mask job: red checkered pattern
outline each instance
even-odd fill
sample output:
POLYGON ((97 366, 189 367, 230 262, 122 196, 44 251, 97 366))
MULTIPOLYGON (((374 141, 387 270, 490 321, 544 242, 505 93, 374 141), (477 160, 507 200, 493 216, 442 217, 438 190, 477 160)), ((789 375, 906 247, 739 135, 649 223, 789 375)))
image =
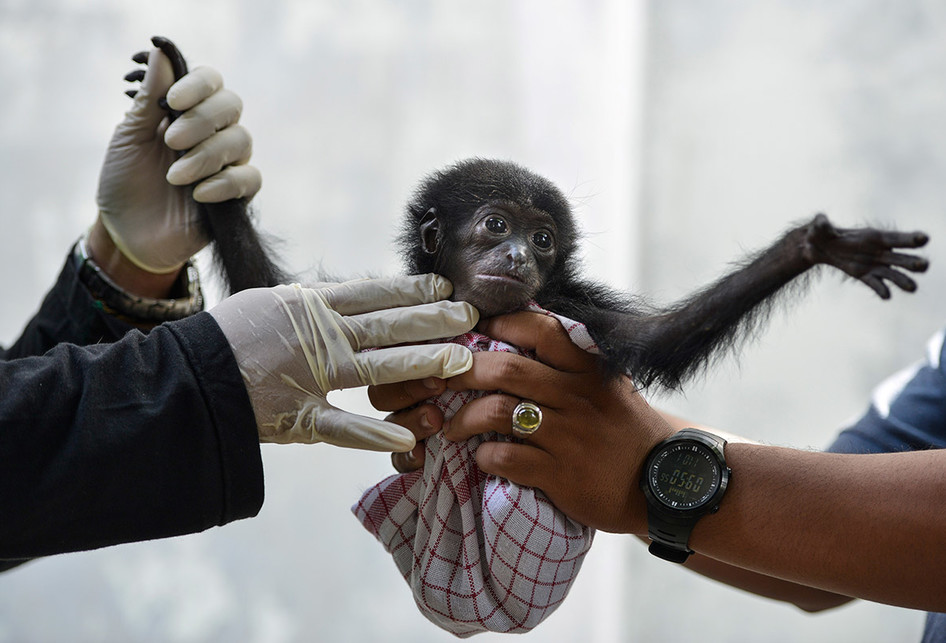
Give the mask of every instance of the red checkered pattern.
MULTIPOLYGON (((389 477, 367 490, 352 510, 365 527, 382 543, 411 587, 417 605, 428 620, 462 638, 484 631, 529 632, 562 603, 591 545, 594 531, 561 514, 538 489, 521 487, 506 480, 484 474, 478 469, 473 455, 481 442, 510 439, 494 432, 459 443, 446 441, 438 434, 427 439, 424 469, 389 477)), ((517 348, 474 332, 453 339, 475 350, 495 350, 524 353, 517 348)), ((485 393, 447 391, 434 401, 449 418, 464 404, 485 393)), ((583 325, 559 317, 575 343, 587 350, 596 350, 583 325)))

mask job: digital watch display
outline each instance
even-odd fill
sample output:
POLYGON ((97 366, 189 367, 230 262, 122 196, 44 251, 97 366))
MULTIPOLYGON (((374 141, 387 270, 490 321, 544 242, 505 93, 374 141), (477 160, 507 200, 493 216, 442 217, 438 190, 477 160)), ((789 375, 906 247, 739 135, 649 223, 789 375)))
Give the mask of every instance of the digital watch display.
POLYGON ((707 432, 695 429, 684 429, 655 447, 647 458, 642 475, 641 486, 648 503, 648 524, 651 541, 650 553, 674 562, 684 562, 691 552, 688 546, 689 536, 698 519, 704 515, 715 512, 728 484, 731 471, 726 465, 724 453, 725 440, 707 432))

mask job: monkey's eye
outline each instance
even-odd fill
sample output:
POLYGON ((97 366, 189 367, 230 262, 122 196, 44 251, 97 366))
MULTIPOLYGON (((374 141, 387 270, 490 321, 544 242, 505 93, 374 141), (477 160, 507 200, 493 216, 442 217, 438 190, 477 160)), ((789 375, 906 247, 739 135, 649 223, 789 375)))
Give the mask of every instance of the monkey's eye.
POLYGON ((535 246, 541 249, 546 250, 552 247, 553 239, 550 233, 544 230, 541 230, 534 233, 532 237, 532 240, 535 246))
POLYGON ((504 234, 507 232, 508 228, 506 221, 500 217, 494 215, 487 218, 485 222, 485 227, 491 232, 495 234, 504 234))

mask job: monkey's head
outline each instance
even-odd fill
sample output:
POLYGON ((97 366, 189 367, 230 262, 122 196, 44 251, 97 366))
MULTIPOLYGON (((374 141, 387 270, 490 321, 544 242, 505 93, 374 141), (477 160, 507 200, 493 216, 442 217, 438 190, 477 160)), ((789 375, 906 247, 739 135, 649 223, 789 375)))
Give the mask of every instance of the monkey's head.
POLYGON ((536 296, 552 275, 562 271, 569 262, 575 245, 575 226, 567 200, 559 189, 549 181, 512 162, 482 159, 469 159, 432 174, 423 180, 408 205, 408 215, 398 238, 410 274, 437 273, 451 280, 454 287, 453 299, 470 302, 486 317, 520 309, 536 296))

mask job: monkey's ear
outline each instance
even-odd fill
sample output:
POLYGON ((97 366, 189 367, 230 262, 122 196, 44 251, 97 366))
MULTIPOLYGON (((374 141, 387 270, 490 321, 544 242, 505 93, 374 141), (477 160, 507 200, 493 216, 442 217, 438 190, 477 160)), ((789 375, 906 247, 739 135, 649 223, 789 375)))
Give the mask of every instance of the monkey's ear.
POLYGON ((430 208, 421 219, 419 227, 421 245, 424 251, 429 254, 433 254, 437 253, 440 247, 442 239, 442 233, 439 220, 435 208, 430 208))

